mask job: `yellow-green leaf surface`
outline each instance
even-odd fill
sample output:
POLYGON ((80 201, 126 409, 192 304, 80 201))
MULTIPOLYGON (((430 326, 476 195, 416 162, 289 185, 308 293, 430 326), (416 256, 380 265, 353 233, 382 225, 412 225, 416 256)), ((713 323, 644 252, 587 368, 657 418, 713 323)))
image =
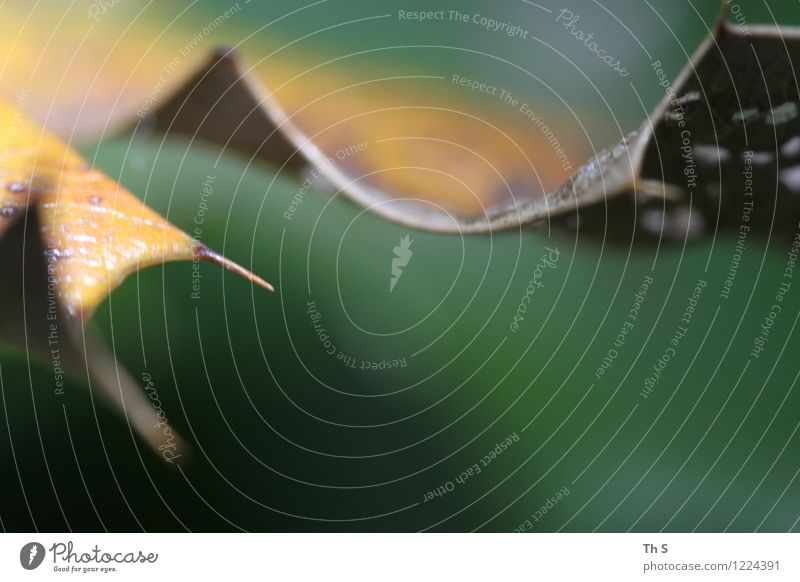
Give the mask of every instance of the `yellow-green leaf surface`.
MULTIPOLYGON (((15 33, 0 42, 7 57, 6 68, 0 71, 0 90, 12 96, 25 87, 32 113, 66 139, 94 140, 162 113, 164 107, 202 107, 202 114, 192 118, 193 126, 165 124, 163 130, 221 136, 216 126, 228 124, 222 144, 245 150, 248 155, 265 158, 295 173, 309 162, 347 196, 385 217, 420 228, 444 231, 487 230, 492 215, 534 204, 540 217, 562 199, 547 202, 546 195, 565 182, 593 152, 582 137, 564 129, 574 126, 574 115, 558 116, 548 107, 452 71, 433 76, 399 66, 383 75, 354 58, 307 59, 301 51, 282 43, 269 26, 242 42, 237 27, 246 16, 247 2, 228 7, 203 27, 191 28, 193 20, 177 10, 118 3, 91 16, 84 7, 39 10, 15 1, 0 8, 15 33), (235 45, 234 75, 215 80, 217 91, 198 97, 197 82, 215 77, 213 47, 228 42, 235 45), (219 97, 230 98, 236 86, 251 97, 236 119, 220 106, 219 97), (295 157, 271 157, 267 141, 287 140, 295 157), (32 68, 27 59, 34 46, 38 59, 32 68), (252 134, 245 140, 235 134, 252 134)), ((511 217, 503 226, 522 222, 511 217)))

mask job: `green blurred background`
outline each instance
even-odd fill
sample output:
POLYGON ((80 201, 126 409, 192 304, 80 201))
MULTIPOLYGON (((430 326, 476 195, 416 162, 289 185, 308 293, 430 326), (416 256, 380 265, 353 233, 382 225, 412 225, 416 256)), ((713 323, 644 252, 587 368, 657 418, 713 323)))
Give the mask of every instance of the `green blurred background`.
MULTIPOLYGON (((94 322, 132 375, 151 374, 167 417, 192 445, 195 455, 177 468, 162 463, 79 383, 68 384, 64 400, 52 399, 49 371, 7 352, 1 358, 0 458, 4 470, 0 514, 5 530, 394 531, 594 531, 785 531, 796 527, 800 511, 799 453, 797 292, 792 289, 760 359, 747 358, 783 275, 788 247, 785 240, 750 239, 728 301, 719 298, 735 243, 732 235, 690 244, 619 246, 561 231, 533 228, 464 238, 409 231, 324 192, 307 195, 290 223, 282 218, 300 183, 232 152, 140 131, 112 137, 84 150, 88 158, 190 233, 207 175, 216 177, 201 240, 276 284, 277 294, 266 293, 211 265, 201 265, 201 298, 191 299, 193 264, 173 264, 143 271, 126 282, 97 313, 94 322), (649 398, 640 395, 653 366, 666 351, 699 279, 707 282, 688 330, 649 398), (598 381, 594 373, 608 354, 646 276, 654 278, 637 319, 612 365, 598 381), (518 332, 511 332, 511 322, 546 247, 559 249, 558 266, 545 270, 518 332), (306 310, 313 299, 335 347, 359 362, 354 370, 323 350, 306 310), (394 291, 388 292, 393 249, 406 234, 413 238, 413 255, 394 291), (403 359, 406 367, 361 371, 360 362, 403 359), (511 434, 514 442, 488 463, 480 461, 511 434), (482 470, 464 479, 455 478, 477 464, 482 470), (425 495, 443 486, 445 495, 425 495)), ((327 2, 312 6, 261 30, 266 23, 297 8, 296 2, 252 2, 203 44, 234 43, 253 32, 249 48, 299 40, 283 51, 311 63, 372 48, 424 44, 451 48, 385 49, 368 57, 375 70, 447 74, 455 69, 507 86, 556 111, 562 106, 552 93, 482 51, 534 71, 577 111, 596 148, 609 145, 637 126, 663 93, 649 65, 657 58, 674 77, 713 24, 719 8, 715 0, 666 2, 571 0, 567 5, 539 2, 548 10, 572 9, 611 54, 620 55, 632 73, 623 83, 578 42, 553 23, 553 15, 527 2, 327 2), (369 16, 438 8, 485 14, 523 26, 541 41, 527 44, 468 25, 401 23, 395 17, 354 22, 369 16)), ((221 11, 220 3, 204 2, 145 8, 154 27, 186 9, 176 26, 189 37, 221 11)), ((796 3, 769 7, 755 1, 740 3, 750 22, 800 22, 796 3)))

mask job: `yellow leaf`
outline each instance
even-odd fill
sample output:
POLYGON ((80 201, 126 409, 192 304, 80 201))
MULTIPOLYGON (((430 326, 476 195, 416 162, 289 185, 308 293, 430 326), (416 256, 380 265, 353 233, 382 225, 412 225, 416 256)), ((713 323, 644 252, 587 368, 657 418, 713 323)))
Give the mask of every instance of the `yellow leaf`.
POLYGON ((13 1, 0 9, 13 34, 0 39, 0 51, 8 55, 6 70, 0 70, 0 89, 11 97, 22 88, 28 89, 31 112, 64 139, 94 140, 153 115, 165 132, 206 138, 271 163, 305 178, 301 171, 311 165, 347 197, 385 217, 421 229, 456 232, 487 230, 489 226, 508 227, 523 223, 523 215, 541 218, 551 212, 575 207, 569 196, 549 196, 594 152, 570 115, 526 100, 526 95, 512 95, 515 105, 504 102, 498 87, 491 96, 464 87, 453 75, 393 66, 390 71, 365 68, 358 59, 329 62, 315 54, 313 60, 282 44, 269 28, 262 37, 242 43, 236 21, 246 17, 245 7, 231 11, 212 32, 195 43, 198 22, 173 7, 150 7, 140 14, 138 7, 120 2, 98 14, 99 23, 84 11, 66 9, 52 3, 44 10, 13 1), (220 50, 208 58, 209 47, 224 42, 238 45, 236 51, 220 50), (37 54, 36 67, 30 68, 28 55, 37 54))
POLYGON ((218 263, 262 286, 271 287, 264 281, 218 255, 172 225, 121 186, 90 166, 83 158, 62 144, 59 140, 24 118, 19 108, 7 103, 0 103, 0 142, 3 146, 0 169, 0 229, 30 204, 37 207, 43 242, 55 272, 59 300, 71 314, 83 318, 91 314, 103 299, 132 271, 158 263, 197 257, 218 263))
POLYGON ((150 446, 170 462, 186 454, 180 438, 158 414, 133 378, 120 366, 91 329, 84 328, 85 319, 129 273, 152 264, 198 257, 221 265, 270 290, 269 284, 184 234, 118 184, 95 169, 62 142, 25 117, 22 100, 13 105, 0 100, 0 269, 0 340, 43 358, 51 367, 57 394, 62 391, 66 374, 80 376, 109 403, 117 408, 150 446))

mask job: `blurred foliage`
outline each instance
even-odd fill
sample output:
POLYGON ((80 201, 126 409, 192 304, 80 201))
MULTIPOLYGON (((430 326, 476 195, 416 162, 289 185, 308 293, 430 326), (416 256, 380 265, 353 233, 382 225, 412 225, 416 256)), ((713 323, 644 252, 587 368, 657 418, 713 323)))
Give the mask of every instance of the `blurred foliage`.
MULTIPOLYGON (((70 384, 65 401, 49 399, 48 372, 19 358, 3 357, 0 454, 7 469, 0 515, 6 529, 148 530, 513 530, 565 485, 571 493, 532 525, 536 531, 718 530, 789 530, 800 513, 797 478, 797 379, 796 289, 771 333, 766 353, 745 368, 745 361, 783 275, 788 244, 751 238, 728 301, 719 298, 736 242, 731 236, 684 246, 612 246, 545 227, 463 238, 414 232, 382 220, 336 196, 311 191, 288 222, 283 215, 301 185, 227 152, 138 130, 87 149, 94 162, 187 232, 194 233, 203 181, 214 175, 214 190, 201 226, 200 240, 270 280, 280 291, 269 295, 212 266, 200 265, 200 299, 191 299, 194 266, 190 263, 148 269, 131 278, 100 308, 95 321, 129 371, 151 373, 167 416, 195 447, 193 462, 167 467, 136 442, 126 425, 94 401, 82 385, 70 384), (693 289, 700 278, 708 282, 687 332, 649 399, 640 396, 645 380, 679 326, 693 289), (361 361, 406 358, 408 366, 380 372, 349 368, 322 348, 306 311, 313 299, 338 350, 361 361), (645 275, 654 279, 637 320, 613 364, 599 381, 594 376, 622 327, 645 275), (546 246, 560 250, 558 267, 547 270, 516 334, 509 326, 546 246), (480 472, 442 497, 424 502, 425 495, 470 468, 513 432, 521 437, 480 472), (388 288, 393 247, 408 233, 413 240, 413 258, 392 294, 388 288)), ((556 94, 575 107, 598 148, 636 127, 661 94, 649 65, 656 57, 676 74, 716 18, 716 2, 641 3, 576 1, 571 4, 614 54, 626 55, 633 75, 622 83, 533 7, 522 2, 491 8, 480 2, 441 5, 524 23, 542 42, 531 46, 465 25, 402 24, 392 17, 323 29, 356 19, 395 12, 397 3, 326 2, 262 29, 261 25, 298 7, 292 2, 248 3, 246 18, 231 19, 224 34, 271 46, 312 34, 282 50, 320 59, 381 47, 370 59, 378 67, 436 71, 462 70, 557 104, 556 94), (555 90, 533 81, 480 51, 529 67, 555 90), (390 48, 434 43, 446 48, 390 48)), ((186 11, 178 25, 189 31, 215 17, 219 5, 202 1, 186 11)), ((152 27, 180 9, 160 5, 152 27)), ((779 19, 795 16, 796 9, 771 7, 779 19)), ((742 2, 767 22, 770 9, 742 2)))

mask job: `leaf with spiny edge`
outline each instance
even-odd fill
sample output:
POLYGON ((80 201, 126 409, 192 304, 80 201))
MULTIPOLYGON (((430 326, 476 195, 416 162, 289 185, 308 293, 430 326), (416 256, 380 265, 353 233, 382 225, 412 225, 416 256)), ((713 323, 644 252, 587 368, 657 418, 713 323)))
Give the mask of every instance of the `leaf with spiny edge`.
MULTIPOLYGON (((784 146, 798 138, 796 64, 800 57, 800 30, 774 26, 735 27, 723 16, 671 86, 677 98, 674 104, 668 94, 635 133, 596 155, 569 177, 554 163, 552 147, 517 117, 495 116, 495 110, 472 108, 451 92, 403 91, 378 85, 397 81, 367 77, 366 83, 311 73, 317 67, 289 66, 257 53, 246 60, 223 48, 204 61, 194 53, 176 65, 184 39, 172 29, 155 51, 141 32, 124 35, 128 46, 149 46, 145 51, 112 51, 117 39, 112 26, 93 27, 90 44, 76 26, 68 26, 73 42, 59 35, 34 75, 24 65, 29 49, 10 34, 0 39, 13 67, 0 77, 0 88, 10 97, 31 83, 27 96, 39 117, 66 136, 92 137, 139 122, 134 113, 149 114, 159 129, 209 139, 301 175, 312 164, 347 196, 393 220, 426 230, 484 232, 564 216, 601 227, 603 236, 629 232, 623 228, 645 222, 656 238, 687 238, 697 231, 698 218, 709 228, 738 226, 741 213, 741 172, 725 166, 756 149, 759 156, 753 170, 765 198, 759 206, 757 220, 762 227, 787 231, 796 225, 800 187, 792 156, 784 146), (699 166, 694 197, 686 184, 678 108, 693 138, 699 166), (70 77, 60 94, 51 100, 48 70, 59 70, 59 62, 70 77), (336 160, 336 150, 365 140, 371 143, 368 151, 336 160), (753 119, 742 110, 752 101, 758 109, 753 119), (732 100, 742 91, 748 104, 732 100), (677 220, 689 208, 692 220, 677 220), (474 144, 473 152, 456 146, 474 144), (471 128, 455 121, 470 119, 471 128)), ((48 196, 61 185, 64 169, 90 184, 75 156, 57 148, 63 163, 28 174, 31 152, 10 152, 4 179, 9 188, 0 195, 0 237, 12 218, 27 208, 34 194, 48 196)), ((125 274, 159 255, 128 251, 113 256, 113 276, 62 282, 63 300, 75 314, 87 314, 125 274)), ((210 253, 175 235, 139 208, 137 228, 162 229, 161 258, 210 253)), ((60 208, 57 199, 52 207, 37 203, 38 216, 53 248, 81 241, 55 227, 70 211, 67 204, 60 208)), ((109 258, 99 254, 86 263, 72 262, 75 274, 109 258)), ((101 237, 118 222, 108 214, 96 225, 101 237)), ((582 146, 564 143, 570 159, 580 160, 582 146)), ((72 189, 77 209, 93 203, 72 189)), ((59 268, 75 258, 57 256, 59 268)), ((31 27, 9 26, 24 35, 31 27)))
POLYGON ((53 339, 58 346, 57 359, 73 374, 87 373, 87 380, 124 413, 143 438, 157 450, 162 443, 163 430, 153 430, 162 420, 137 385, 83 324, 103 299, 133 271, 159 263, 197 258, 214 262, 271 291, 271 285, 210 249, 169 223, 121 186, 97 170, 59 140, 26 118, 19 104, 0 103, 0 261, 5 267, 0 297, 3 305, 0 322, 0 338, 33 353, 53 357, 53 339))
POLYGON ((681 240, 739 226, 741 173, 727 167, 749 150, 758 154, 754 172, 766 198, 759 206, 756 220, 762 228, 793 234, 800 182, 791 146, 800 133, 793 118, 800 105, 796 84, 800 29, 784 26, 754 25, 739 27, 728 20, 729 3, 721 0, 722 16, 669 88, 669 92, 641 125, 617 144, 596 154, 589 140, 576 140, 565 116, 542 109, 550 133, 509 108, 485 99, 480 105, 463 97, 463 93, 407 69, 390 76, 351 64, 351 57, 301 63, 288 61, 279 43, 267 50, 269 39, 239 43, 228 26, 214 32, 213 42, 237 41, 237 52, 221 48, 204 61, 201 50, 186 50, 187 32, 180 20, 168 32, 153 34, 138 20, 131 24, 121 8, 105 14, 101 28, 68 12, 41 15, 57 24, 52 45, 69 49, 44 51, 34 75, 28 71, 21 56, 38 38, 25 26, 28 4, 3 5, 3 15, 23 37, 0 37, 0 47, 8 53, 10 66, 0 76, 0 89, 11 95, 29 85, 31 107, 63 135, 87 138, 135 124, 150 115, 159 129, 214 141, 303 177, 312 165, 345 196, 390 219, 420 229, 445 232, 485 232, 548 221, 579 227, 580 231, 618 240, 681 240), (691 168, 683 157, 679 107, 690 135, 691 168), (587 162, 571 174, 562 164, 550 135, 556 136, 567 160, 587 162), (51 99, 49 72, 64 69, 69 78, 51 99), (368 141, 368 149, 339 159, 337 151, 368 141), (125 49, 118 47, 115 32, 125 30, 125 49), (696 172, 690 181, 683 172, 696 172))
MULTIPOLYGON (((498 96, 481 96, 452 82, 451 75, 394 63, 389 73, 354 54, 345 59, 316 54, 307 59, 282 48, 281 38, 265 34, 242 41, 233 22, 217 27, 199 44, 190 42, 194 35, 191 18, 177 18, 166 30, 147 19, 171 20, 175 7, 153 5, 143 14, 123 2, 102 13, 102 27, 82 12, 51 8, 43 14, 18 0, 0 6, 0 14, 18 36, 0 37, 0 51, 8 55, 9 68, 0 71, 0 90, 11 96, 25 87, 31 111, 64 139, 88 141, 136 124, 138 132, 156 129, 208 140, 277 166, 301 178, 313 166, 345 196, 387 218, 416 228, 449 232, 472 232, 515 226, 535 211, 537 218, 570 206, 568 197, 548 199, 547 194, 569 179, 572 168, 594 152, 575 111, 533 100, 524 112, 501 101, 498 96), (23 66, 29 48, 43 41, 36 27, 24 26, 32 13, 53 37, 39 53, 36 70, 23 66), (208 47, 228 43, 237 49, 220 48, 209 53, 208 47), (513 209, 525 209, 515 220, 513 209)), ((522 104, 530 97, 518 94, 522 104)))
POLYGON ((54 262, 59 299, 71 314, 84 318, 91 314, 101 301, 131 273, 141 268, 164 262, 199 258, 217 263, 270 290, 269 284, 201 244, 171 224, 118 184, 87 164, 83 158, 31 122, 22 118, 16 108, 7 103, 0 103, 0 142, 4 144, 5 159, 0 170, 0 220, 7 222, 31 203, 38 209, 43 241, 54 262))

